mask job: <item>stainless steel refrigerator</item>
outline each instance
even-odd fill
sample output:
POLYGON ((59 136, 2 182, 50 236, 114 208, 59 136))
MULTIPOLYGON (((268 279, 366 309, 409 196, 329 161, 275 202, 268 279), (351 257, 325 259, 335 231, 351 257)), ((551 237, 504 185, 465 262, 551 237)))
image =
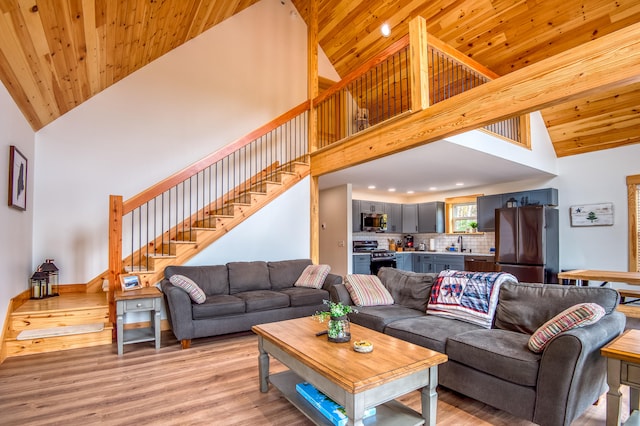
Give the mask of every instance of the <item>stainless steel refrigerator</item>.
POLYGON ((559 217, 557 209, 544 206, 525 206, 521 207, 496 209, 496 261, 500 267, 501 271, 511 273, 521 282, 558 283, 557 277, 559 262, 559 217))

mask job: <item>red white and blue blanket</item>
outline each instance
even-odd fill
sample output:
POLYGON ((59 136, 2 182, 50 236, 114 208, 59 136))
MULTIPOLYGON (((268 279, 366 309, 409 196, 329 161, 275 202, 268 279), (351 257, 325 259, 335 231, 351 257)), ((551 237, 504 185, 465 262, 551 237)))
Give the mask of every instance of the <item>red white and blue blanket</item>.
POLYGON ((472 272, 448 270, 441 272, 433 284, 429 301, 427 307, 427 314, 449 317, 476 324, 486 328, 491 328, 498 300, 499 288, 504 281, 518 281, 513 275, 501 272, 472 272))

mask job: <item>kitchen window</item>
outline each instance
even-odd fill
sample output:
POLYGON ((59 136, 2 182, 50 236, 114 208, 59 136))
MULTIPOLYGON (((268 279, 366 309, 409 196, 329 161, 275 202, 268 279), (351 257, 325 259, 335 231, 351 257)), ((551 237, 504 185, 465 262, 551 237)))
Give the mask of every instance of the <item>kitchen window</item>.
POLYGON ((477 207, 476 200, 479 195, 471 195, 473 196, 455 197, 445 199, 447 218, 447 233, 465 233, 471 231, 471 223, 477 223, 477 207))

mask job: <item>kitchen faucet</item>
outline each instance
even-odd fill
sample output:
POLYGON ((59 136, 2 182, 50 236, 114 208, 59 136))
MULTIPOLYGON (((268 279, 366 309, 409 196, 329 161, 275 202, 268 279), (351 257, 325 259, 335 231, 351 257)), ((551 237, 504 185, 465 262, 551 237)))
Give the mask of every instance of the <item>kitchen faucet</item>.
POLYGON ((460 236, 458 236, 459 251, 462 252, 466 251, 465 250, 463 244, 463 239, 461 234, 460 236))

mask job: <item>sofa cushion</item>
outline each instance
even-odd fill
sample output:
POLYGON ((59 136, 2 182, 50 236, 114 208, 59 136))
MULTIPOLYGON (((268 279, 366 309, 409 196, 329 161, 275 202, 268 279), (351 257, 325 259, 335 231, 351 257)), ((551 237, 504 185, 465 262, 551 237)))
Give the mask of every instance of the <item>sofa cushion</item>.
POLYGON ((527 347, 528 335, 511 331, 494 329, 481 329, 453 335, 448 338, 446 345, 446 353, 449 359, 510 382, 525 386, 536 386, 541 355, 529 351, 527 347))
POLYGON ((251 291, 237 293, 233 295, 245 301, 245 311, 247 312, 264 311, 274 309, 285 308, 289 306, 289 295, 280 292, 269 290, 253 290, 251 291))
POLYGON ((170 277, 169 280, 173 285, 180 288, 186 292, 194 303, 201 304, 205 302, 206 296, 203 290, 193 281, 189 278, 183 275, 175 274, 170 277))
POLYGON ((535 331, 528 341, 528 347, 532 352, 541 353, 550 341, 562 332, 576 328, 592 324, 600 320, 605 314, 604 308, 594 303, 581 303, 573 306, 563 311, 545 323, 535 331))
POLYGON ((580 303, 595 303, 603 307, 607 315, 614 311, 618 303, 619 298, 618 293, 615 289, 602 287, 581 287, 552 284, 518 283, 506 283, 501 286, 494 327, 524 333, 531 335, 544 323, 567 308, 580 303))
POLYGON ((395 304, 418 310, 422 312, 426 312, 428 302, 433 282, 437 274, 431 273, 419 273, 399 270, 394 268, 383 267, 378 271, 378 276, 382 283, 392 296, 395 304))
POLYGON ((205 303, 198 305, 193 305, 192 310, 192 316, 194 320, 205 319, 221 316, 244 313, 245 311, 245 301, 235 296, 227 295, 214 295, 207 297, 205 303))
POLYGON ((295 260, 274 261, 268 262, 269 277, 272 290, 278 290, 285 288, 292 287, 296 281, 300 276, 306 267, 312 264, 311 259, 293 259, 295 260))
POLYGON ((173 275, 182 275, 188 277, 198 285, 204 292, 207 296, 219 294, 229 294, 228 270, 226 265, 210 265, 205 266, 167 266, 164 271, 165 278, 169 279, 173 275))
POLYGON ((390 305, 395 302, 388 291, 382 284, 379 278, 374 275, 350 274, 345 276, 345 285, 349 293, 351 298, 356 306, 367 306, 390 305))
POLYGON ((324 300, 329 300, 329 292, 322 289, 316 289, 304 287, 292 287, 290 288, 283 289, 279 291, 289 296, 290 304, 291 307, 299 306, 318 305, 322 305, 324 300))
POLYGON ((295 282, 293 286, 301 287, 305 287, 318 289, 322 288, 325 280, 331 269, 329 265, 310 265, 305 268, 300 276, 295 282))
POLYGON ((260 261, 255 261, 251 262, 233 262, 227 263, 229 274, 229 293, 232 294, 254 290, 270 290, 271 286, 268 267, 266 262, 260 261))
POLYGON ((354 323, 380 332, 384 332, 386 326, 390 323, 403 319, 423 316, 427 315, 424 311, 420 311, 403 306, 394 304, 395 305, 362 307, 358 307, 358 312, 349 314, 350 320, 354 323))
POLYGON ((443 353, 445 353, 446 342, 448 338, 465 332, 484 329, 480 326, 459 320, 430 315, 404 319, 393 322, 387 325, 384 332, 387 334, 418 345, 443 353))

